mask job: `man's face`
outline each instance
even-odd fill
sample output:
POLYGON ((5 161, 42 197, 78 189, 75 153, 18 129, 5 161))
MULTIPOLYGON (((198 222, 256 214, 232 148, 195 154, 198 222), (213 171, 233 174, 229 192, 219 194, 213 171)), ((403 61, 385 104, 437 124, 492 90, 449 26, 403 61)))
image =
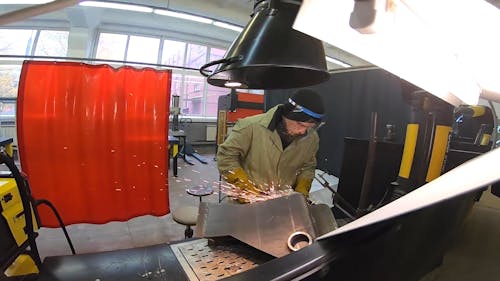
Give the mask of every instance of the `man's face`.
POLYGON ((283 117, 283 119, 287 133, 291 136, 296 137, 302 136, 306 134, 308 129, 313 128, 314 128, 318 125, 316 123, 308 122, 304 122, 292 120, 285 117, 283 117))

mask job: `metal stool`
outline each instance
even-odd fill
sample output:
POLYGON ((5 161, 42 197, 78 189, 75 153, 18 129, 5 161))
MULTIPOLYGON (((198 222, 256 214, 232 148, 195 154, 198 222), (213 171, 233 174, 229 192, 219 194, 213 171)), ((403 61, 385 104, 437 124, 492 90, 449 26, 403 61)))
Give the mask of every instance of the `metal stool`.
POLYGON ((178 223, 186 226, 185 233, 185 238, 191 238, 193 235, 193 231, 191 227, 192 226, 196 225, 198 214, 198 207, 190 206, 182 206, 174 211, 172 215, 174 221, 178 223))
POLYGON ((207 196, 213 194, 214 191, 212 187, 207 185, 198 185, 200 186, 196 186, 186 189, 186 192, 190 195, 194 196, 199 197, 199 202, 202 202, 202 197, 207 196))
MULTIPOLYGON (((192 226, 196 225, 198 214, 198 207, 190 206, 183 206, 173 212, 172 216, 174 221, 178 223, 186 226, 185 234, 185 238, 191 238, 193 235, 193 231, 191 227, 192 226)), ((191 195, 198 197, 200 202, 202 202, 202 197, 210 195, 214 192, 212 187, 208 186, 200 185, 201 186, 196 186, 186 189, 186 192, 191 195)))

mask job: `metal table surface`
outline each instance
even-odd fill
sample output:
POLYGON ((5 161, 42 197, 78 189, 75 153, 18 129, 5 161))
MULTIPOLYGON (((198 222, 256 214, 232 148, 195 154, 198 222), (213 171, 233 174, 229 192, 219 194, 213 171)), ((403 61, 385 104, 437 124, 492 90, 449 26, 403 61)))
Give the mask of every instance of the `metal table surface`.
POLYGON ((56 281, 60 280, 69 281, 95 281, 99 280, 106 281, 120 281, 124 280, 133 281, 156 280, 160 281, 173 280, 179 281, 188 280, 169 244, 161 244, 146 247, 95 253, 65 256, 47 257, 43 263, 38 280, 43 281, 56 281))

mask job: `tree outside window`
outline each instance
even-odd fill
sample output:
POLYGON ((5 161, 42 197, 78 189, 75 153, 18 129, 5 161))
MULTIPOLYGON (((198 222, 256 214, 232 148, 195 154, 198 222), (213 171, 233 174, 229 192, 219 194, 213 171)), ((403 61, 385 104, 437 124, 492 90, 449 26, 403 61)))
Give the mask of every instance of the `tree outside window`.
POLYGON ((96 55, 95 57, 99 59, 120 60, 124 60, 125 56, 125 52, 127 41, 127 35, 119 34, 104 33, 100 33, 97 49, 96 55))
POLYGON ((68 40, 69 32, 65 31, 43 30, 40 32, 35 51, 35 55, 40 56, 56 56, 63 57, 67 56, 68 46, 68 40))
POLYGON ((165 65, 180 66, 184 66, 184 62, 186 47, 187 44, 183 42, 168 40, 164 40, 163 51, 162 56, 161 63, 165 65))
POLYGON ((18 87, 21 69, 21 65, 0 65, 0 97, 8 97, 13 98, 17 97, 18 87))

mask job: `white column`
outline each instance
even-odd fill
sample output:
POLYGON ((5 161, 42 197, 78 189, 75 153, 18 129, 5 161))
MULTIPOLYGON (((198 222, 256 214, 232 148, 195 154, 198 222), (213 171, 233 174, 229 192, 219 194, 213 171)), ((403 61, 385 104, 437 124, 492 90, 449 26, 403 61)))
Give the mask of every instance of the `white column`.
POLYGON ((77 27, 71 27, 69 34, 68 41, 68 52, 67 57, 78 57, 85 58, 90 56, 91 37, 91 33, 89 28, 77 27))

